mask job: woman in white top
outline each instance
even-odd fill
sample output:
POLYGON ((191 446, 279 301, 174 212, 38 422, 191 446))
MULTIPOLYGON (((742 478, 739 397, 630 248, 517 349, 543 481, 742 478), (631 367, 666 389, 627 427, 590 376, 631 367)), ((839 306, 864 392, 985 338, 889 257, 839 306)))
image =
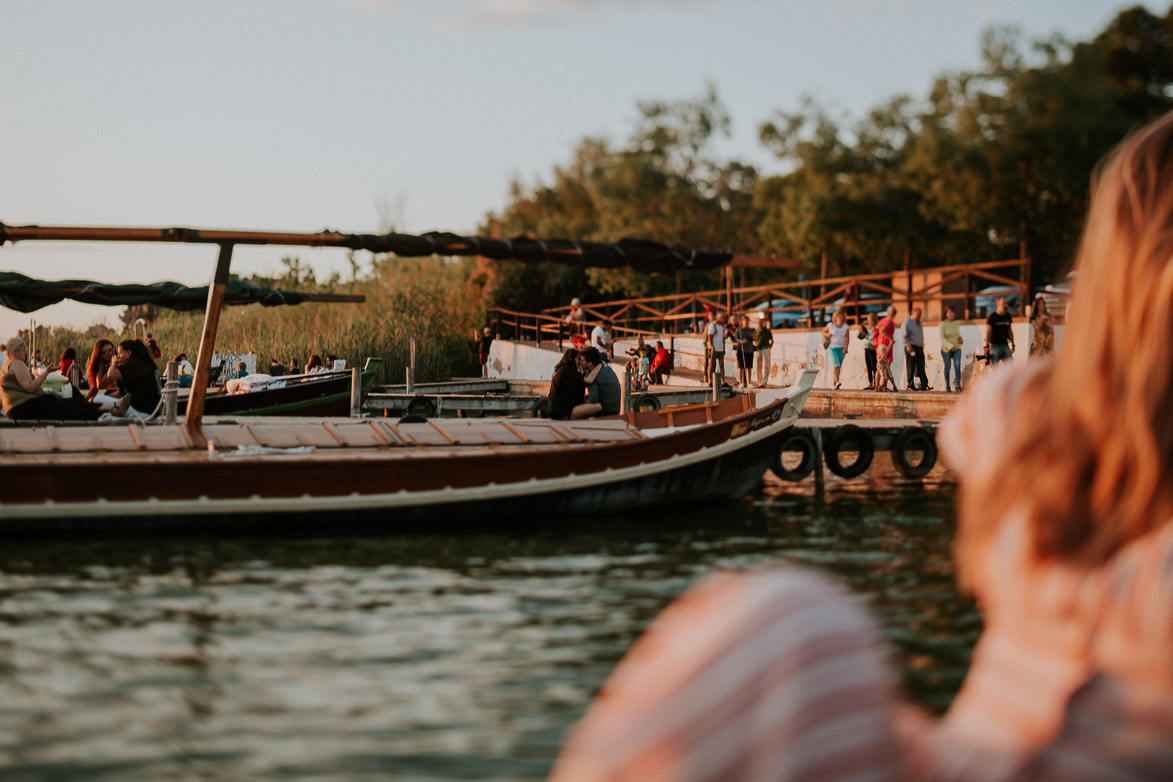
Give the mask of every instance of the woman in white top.
POLYGON ((832 316, 831 322, 824 326, 823 333, 824 338, 828 340, 828 346, 831 357, 833 370, 833 389, 840 389, 840 379, 841 369, 849 344, 849 328, 846 323, 846 317, 842 310, 837 310, 832 316))

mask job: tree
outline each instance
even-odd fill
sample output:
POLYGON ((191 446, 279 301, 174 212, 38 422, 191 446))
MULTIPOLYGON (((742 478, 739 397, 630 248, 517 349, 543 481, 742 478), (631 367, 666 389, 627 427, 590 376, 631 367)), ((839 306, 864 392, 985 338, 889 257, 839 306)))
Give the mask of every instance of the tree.
MULTIPOLYGON (((691 246, 709 250, 755 251, 754 168, 737 162, 719 160, 712 150, 714 138, 729 131, 730 118, 712 86, 700 98, 675 102, 649 102, 637 104, 640 115, 626 144, 616 149, 605 139, 585 139, 569 165, 555 169, 552 184, 528 188, 515 181, 509 205, 500 215, 491 214, 484 228, 506 237, 519 234, 609 242, 631 237, 691 246)), ((676 279, 610 269, 500 264, 494 271, 479 266, 473 275, 482 280, 487 301, 498 306, 534 308, 565 304, 573 296, 592 298, 657 295, 675 291, 676 279)), ((684 282, 709 287, 718 284, 717 274, 683 274, 684 282)))

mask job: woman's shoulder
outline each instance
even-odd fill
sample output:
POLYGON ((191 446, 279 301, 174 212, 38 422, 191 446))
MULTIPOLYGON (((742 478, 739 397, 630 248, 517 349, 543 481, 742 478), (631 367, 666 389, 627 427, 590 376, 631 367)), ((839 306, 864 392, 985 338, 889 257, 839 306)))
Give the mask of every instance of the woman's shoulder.
POLYGON ((943 455, 953 470, 970 472, 995 459, 1004 446, 1013 408, 1022 390, 1031 379, 1046 369, 1047 362, 1035 362, 1015 367, 1002 367, 984 372, 979 379, 973 382, 950 414, 942 421, 937 433, 937 440, 943 455))

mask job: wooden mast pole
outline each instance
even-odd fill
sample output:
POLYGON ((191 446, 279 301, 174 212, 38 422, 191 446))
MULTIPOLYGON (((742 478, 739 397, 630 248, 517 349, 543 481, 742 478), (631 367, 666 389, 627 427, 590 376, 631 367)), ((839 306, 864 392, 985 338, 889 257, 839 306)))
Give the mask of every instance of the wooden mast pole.
POLYGON ((231 243, 222 243, 213 279, 210 284, 203 331, 196 361, 193 381, 185 415, 184 423, 192 437, 196 439, 197 448, 207 444, 202 432, 202 418, 207 390, 209 383, 211 362, 220 317, 226 295, 232 253, 235 246, 231 243))

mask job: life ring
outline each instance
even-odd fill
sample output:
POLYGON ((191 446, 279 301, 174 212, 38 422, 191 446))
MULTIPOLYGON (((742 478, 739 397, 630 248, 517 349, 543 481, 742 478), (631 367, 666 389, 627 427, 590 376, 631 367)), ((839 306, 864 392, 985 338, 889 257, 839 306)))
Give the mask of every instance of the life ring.
POLYGON ((541 397, 533 402, 530 409, 532 417, 537 418, 549 418, 549 404, 548 397, 541 397))
POLYGON ((827 467, 835 474, 844 478, 853 478, 859 476, 869 468, 874 458, 875 446, 871 436, 862 428, 853 424, 846 424, 833 430, 824 443, 824 457, 827 467), (840 453, 846 445, 854 445, 858 452, 857 459, 847 464, 843 464, 840 459, 840 453))
POLYGON ((657 396, 650 394, 638 394, 631 402, 630 407, 633 412, 639 412, 645 409, 652 411, 658 411, 660 408, 660 401, 657 396))
POLYGON ((909 478, 921 478, 928 474, 936 464, 938 452, 933 433, 924 427, 904 427, 893 439, 891 454, 893 463, 902 474, 909 478), (914 463, 909 456, 909 452, 921 452, 921 459, 914 463))
POLYGON ((808 430, 792 427, 786 434, 777 452, 770 463, 770 469, 775 475, 783 480, 797 482, 808 476, 816 466, 817 454, 817 445, 813 436, 808 430), (798 464, 791 468, 786 467, 783 461, 783 455, 788 452, 798 452, 800 456, 798 464))
POLYGON ((417 395, 408 404, 405 411, 407 415, 415 415, 422 416, 426 418, 434 417, 436 413, 436 405, 433 400, 425 396, 417 395))

